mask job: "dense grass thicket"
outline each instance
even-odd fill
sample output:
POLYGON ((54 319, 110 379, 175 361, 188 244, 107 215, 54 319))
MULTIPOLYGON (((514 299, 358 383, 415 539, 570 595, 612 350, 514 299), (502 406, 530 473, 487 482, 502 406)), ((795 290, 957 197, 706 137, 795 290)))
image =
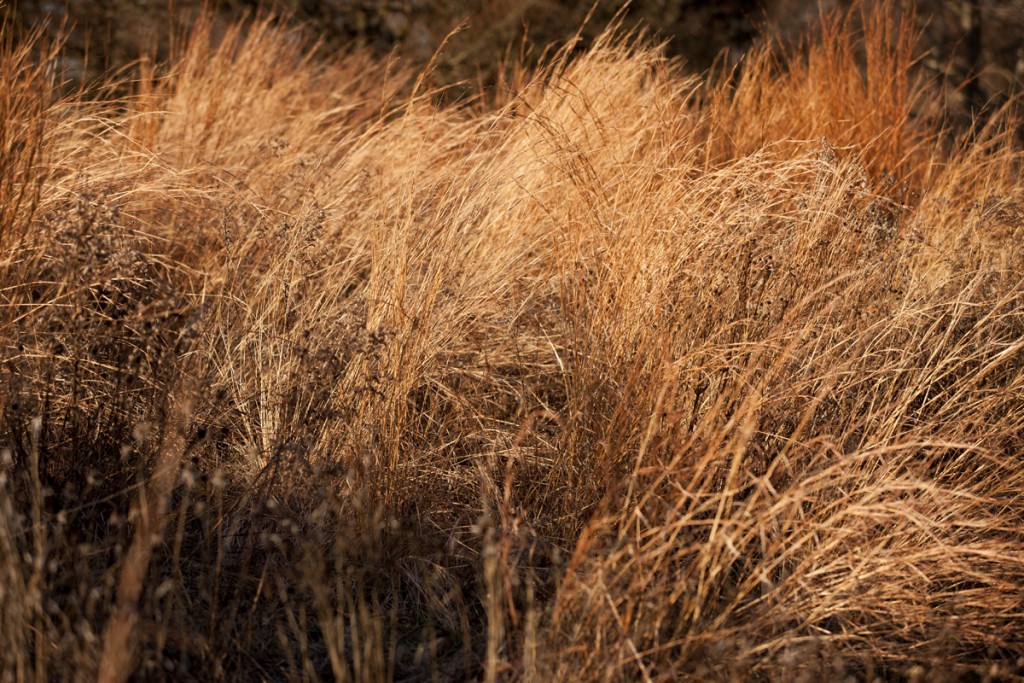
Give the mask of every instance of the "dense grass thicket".
POLYGON ((262 20, 217 36, 201 22, 168 65, 138 64, 127 98, 122 85, 65 96, 52 50, 5 27, 0 52, 0 680, 639 680, 1005 679, 1024 674, 1024 197, 1018 122, 1007 108, 958 137, 947 129, 931 83, 915 77, 915 22, 884 7, 826 19, 799 50, 763 43, 733 72, 695 78, 642 37, 612 29, 580 55, 567 46, 534 70, 506 64, 500 88, 459 104, 442 104, 429 76, 356 52, 323 62, 299 35, 262 20))

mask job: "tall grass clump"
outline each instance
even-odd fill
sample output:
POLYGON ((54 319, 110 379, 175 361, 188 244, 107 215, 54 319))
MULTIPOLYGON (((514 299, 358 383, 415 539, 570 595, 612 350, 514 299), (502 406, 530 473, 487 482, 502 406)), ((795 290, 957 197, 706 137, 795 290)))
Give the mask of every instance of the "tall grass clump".
POLYGON ((536 69, 513 68, 501 91, 449 105, 424 74, 356 52, 319 59, 300 35, 266 19, 249 22, 218 36, 203 19, 168 64, 140 63, 128 82, 61 96, 51 49, 3 29, 0 87, 0 680, 613 680, 1012 677, 1024 671, 1024 187, 1015 113, 1007 107, 959 134, 926 106, 933 85, 915 77, 915 36, 908 18, 884 3, 823 18, 819 34, 785 50, 767 40, 734 72, 696 78, 643 36, 612 28, 584 51, 569 43, 536 69))

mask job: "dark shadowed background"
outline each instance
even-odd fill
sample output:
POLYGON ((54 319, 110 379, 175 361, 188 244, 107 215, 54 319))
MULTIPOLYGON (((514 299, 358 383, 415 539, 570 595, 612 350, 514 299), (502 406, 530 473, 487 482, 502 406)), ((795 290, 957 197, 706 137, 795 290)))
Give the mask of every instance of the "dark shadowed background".
MULTIPOLYGON (((435 78, 442 82, 493 82, 497 67, 510 50, 517 55, 525 34, 534 47, 566 40, 581 26, 592 4, 565 0, 227 0, 209 3, 223 23, 261 11, 277 13, 324 37, 324 50, 335 51, 355 44, 385 54, 392 53, 413 64, 426 64, 443 40, 457 25, 463 27, 437 56, 435 78)), ((916 4, 922 33, 920 56, 924 72, 948 85, 950 104, 965 117, 987 105, 1000 105, 1024 86, 1024 0, 922 0, 916 4)), ((4 12, 26 28, 43 24, 55 35, 64 21, 72 28, 65 59, 68 74, 77 80, 128 64, 145 52, 166 55, 173 30, 184 31, 204 3, 198 0, 8 0, 4 12)), ((670 53, 682 57, 694 71, 705 71, 719 56, 735 64, 765 26, 784 39, 794 39, 816 24, 819 8, 849 7, 850 3, 831 0, 637 0, 623 10, 625 26, 644 25, 667 42, 670 53)), ((591 39, 622 9, 623 3, 599 0, 582 35, 591 39)), ((535 47, 526 56, 535 58, 541 51, 535 47)))

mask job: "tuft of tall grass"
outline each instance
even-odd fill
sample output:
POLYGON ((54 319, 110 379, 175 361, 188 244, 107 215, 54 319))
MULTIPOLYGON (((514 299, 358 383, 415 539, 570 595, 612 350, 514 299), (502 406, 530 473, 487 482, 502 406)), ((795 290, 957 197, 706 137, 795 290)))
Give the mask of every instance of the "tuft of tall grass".
POLYGON ((1024 188, 1015 114, 1009 107, 957 138, 922 105, 934 86, 915 77, 913 23, 885 3, 823 18, 820 33, 789 53, 765 44, 735 72, 695 78, 643 36, 612 29, 581 53, 569 44, 533 71, 514 67, 501 92, 447 105, 428 77, 357 52, 319 60, 302 37, 264 18, 217 35, 204 19, 167 65, 139 64, 124 98, 58 94, 49 65, 58 50, 3 31, 0 79, 0 681, 77 679, 620 680, 956 676, 1011 677, 1024 671, 1024 470, 1020 458, 1024 428, 1024 188))

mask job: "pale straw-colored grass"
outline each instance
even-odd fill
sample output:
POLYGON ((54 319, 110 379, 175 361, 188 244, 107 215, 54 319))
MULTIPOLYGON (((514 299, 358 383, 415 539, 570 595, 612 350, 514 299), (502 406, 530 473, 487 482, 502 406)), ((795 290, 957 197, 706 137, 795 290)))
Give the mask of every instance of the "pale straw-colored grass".
POLYGON ((1017 119, 1004 110, 959 137, 923 114, 931 85, 914 77, 915 36, 886 5, 824 20, 821 35, 787 51, 765 43, 735 73, 696 78, 643 37, 613 29, 578 55, 568 46, 534 69, 515 68, 503 91, 444 106, 428 77, 359 53, 314 59, 302 37, 267 20, 238 26, 217 40, 202 22, 169 65, 140 64, 129 97, 58 96, 33 42, 6 38, 0 75, 0 450, 0 680, 91 678, 421 680, 586 680, 1010 677, 1024 667, 1024 443, 1024 201, 1017 119))

